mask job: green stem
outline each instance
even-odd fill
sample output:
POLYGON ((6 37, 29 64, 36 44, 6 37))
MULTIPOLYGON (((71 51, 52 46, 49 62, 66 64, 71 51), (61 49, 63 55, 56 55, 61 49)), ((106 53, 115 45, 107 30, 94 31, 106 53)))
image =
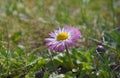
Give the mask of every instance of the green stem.
POLYGON ((70 67, 73 68, 74 66, 74 65, 71 58, 69 51, 66 45, 66 54, 70 63, 70 67))
POLYGON ((7 45, 6 56, 7 68, 7 75, 9 75, 9 70, 10 64, 9 60, 11 55, 10 50, 10 43, 9 36, 9 32, 8 23, 6 26, 6 30, 7 38, 6 36, 7 41, 7 45))
POLYGON ((54 68, 55 71, 56 69, 56 67, 53 60, 53 56, 50 51, 49 49, 48 52, 48 53, 50 57, 50 59, 54 68))

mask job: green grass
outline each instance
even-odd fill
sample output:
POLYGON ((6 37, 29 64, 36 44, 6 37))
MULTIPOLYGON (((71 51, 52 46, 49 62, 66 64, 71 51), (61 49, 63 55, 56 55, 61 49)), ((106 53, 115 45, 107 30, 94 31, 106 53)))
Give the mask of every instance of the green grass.
MULTIPOLYGON (((120 16, 120 1, 118 0, 1 0, 0 3, 0 78, 7 78, 11 76, 13 78, 19 78, 23 77, 28 78, 35 78, 35 73, 38 71, 44 70, 45 76, 44 74, 44 78, 49 78, 49 76, 53 75, 56 77, 60 75, 55 72, 56 71, 58 66, 63 66, 67 73, 63 73, 65 77, 63 78, 72 78, 79 74, 81 78, 86 78, 84 77, 88 76, 91 78, 114 78, 120 74, 120 48, 119 50, 120 44, 120 22, 119 24, 120 16), (73 62, 76 66, 76 68, 73 68, 69 67, 69 62, 65 55, 60 56, 60 53, 49 53, 47 47, 45 47, 45 38, 49 37, 48 33, 52 31, 57 28, 62 27, 67 25, 72 25, 79 28, 82 34, 82 38, 78 40, 78 46, 70 50, 72 53, 71 55, 73 62), (104 47, 106 50, 105 54, 101 55, 96 54, 95 50, 98 43, 102 43, 104 47), (115 66, 112 68, 111 70, 111 66, 115 66), (73 71, 70 70, 72 69, 73 71)), ((60 78, 62 77, 57 77, 60 78)))

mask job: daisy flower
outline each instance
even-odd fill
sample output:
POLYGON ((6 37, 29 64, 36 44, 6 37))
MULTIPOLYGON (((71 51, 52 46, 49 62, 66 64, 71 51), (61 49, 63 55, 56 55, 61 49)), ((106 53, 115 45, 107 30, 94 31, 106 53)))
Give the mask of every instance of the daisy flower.
POLYGON ((81 37, 81 34, 78 28, 73 27, 69 26, 67 26, 63 28, 59 28, 58 30, 54 30, 54 32, 52 32, 48 35, 50 35, 50 38, 46 38, 45 40, 46 42, 46 46, 48 46, 51 51, 59 52, 63 52, 66 48, 66 46, 69 47, 74 45, 77 39, 81 37))

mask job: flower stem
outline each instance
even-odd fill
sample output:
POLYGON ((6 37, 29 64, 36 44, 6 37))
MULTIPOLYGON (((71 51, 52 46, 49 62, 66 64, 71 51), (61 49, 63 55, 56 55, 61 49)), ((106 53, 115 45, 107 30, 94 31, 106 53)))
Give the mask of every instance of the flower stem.
POLYGON ((71 58, 69 51, 67 47, 68 46, 64 46, 66 47, 66 54, 70 63, 70 67, 73 68, 74 66, 74 65, 71 58))

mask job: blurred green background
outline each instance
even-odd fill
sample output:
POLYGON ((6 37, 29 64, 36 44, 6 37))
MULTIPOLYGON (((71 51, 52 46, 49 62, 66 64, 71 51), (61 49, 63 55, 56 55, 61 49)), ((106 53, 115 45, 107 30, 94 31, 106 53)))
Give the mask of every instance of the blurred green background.
MULTIPOLYGON (((120 38, 120 7, 120 0, 0 0, 0 74, 2 78, 7 78, 10 74, 15 75, 17 72, 17 77, 15 78, 20 78, 22 74, 23 75, 27 78, 33 78, 34 76, 34 72, 40 69, 43 67, 42 63, 45 64, 47 63, 44 58, 48 58, 46 56, 47 52, 47 48, 45 46, 45 38, 49 37, 48 33, 54 30, 54 29, 68 25, 71 25, 79 28, 82 34, 82 38, 78 40, 78 45, 76 48, 77 50, 92 51, 95 49, 96 45, 99 41, 103 43, 107 47, 108 51, 112 49, 112 51, 114 51, 118 53, 118 57, 116 56, 119 61, 119 56, 120 38), (31 66, 31 62, 33 65, 37 60, 42 61, 40 64, 35 64, 36 67, 30 68, 26 66, 31 66), (25 67, 26 69, 25 70, 21 69, 21 67, 25 67), (14 70, 17 69, 19 70, 14 70)), ((118 65, 120 64, 118 61, 118 65)), ((69 78, 71 77, 67 77, 65 78, 69 78)))

